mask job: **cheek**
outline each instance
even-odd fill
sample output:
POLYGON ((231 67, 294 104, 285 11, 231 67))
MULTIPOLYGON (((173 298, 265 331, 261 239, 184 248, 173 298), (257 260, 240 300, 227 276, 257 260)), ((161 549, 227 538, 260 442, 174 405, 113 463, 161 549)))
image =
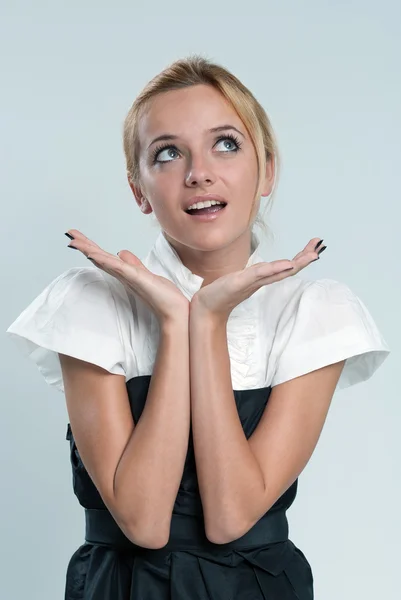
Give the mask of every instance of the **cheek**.
POLYGON ((144 188, 149 199, 153 200, 153 204, 168 204, 168 199, 174 195, 174 191, 176 188, 177 174, 173 172, 170 166, 167 168, 148 170, 143 175, 142 180, 144 188))
POLYGON ((253 194, 257 183, 257 168, 252 161, 245 161, 242 163, 237 162, 227 166, 222 177, 227 181, 228 185, 235 186, 235 188, 241 195, 246 194, 253 194))
POLYGON ((144 189, 151 204, 156 217, 160 222, 167 223, 172 213, 172 209, 176 207, 180 192, 180 177, 177 173, 178 169, 172 169, 170 164, 167 168, 157 169, 147 174, 143 179, 144 189))
POLYGON ((182 179, 184 172, 183 166, 177 160, 176 162, 172 162, 163 166, 148 170, 146 174, 146 181, 148 186, 154 189, 165 189, 166 184, 174 185, 182 179))

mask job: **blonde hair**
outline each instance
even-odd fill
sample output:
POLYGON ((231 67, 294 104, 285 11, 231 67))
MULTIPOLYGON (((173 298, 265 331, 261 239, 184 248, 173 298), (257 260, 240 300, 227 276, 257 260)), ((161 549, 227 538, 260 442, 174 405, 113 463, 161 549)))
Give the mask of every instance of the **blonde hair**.
MULTIPOLYGON (((145 87, 133 103, 125 119, 123 129, 123 144, 126 160, 127 174, 133 184, 139 187, 140 178, 139 165, 139 146, 138 123, 148 106, 151 99, 158 94, 191 86, 202 84, 210 85, 220 92, 230 103, 244 124, 254 146, 257 158, 258 168, 258 182, 252 207, 251 218, 253 213, 254 207, 260 196, 267 161, 271 159, 275 172, 275 178, 274 187, 265 210, 270 209, 276 187, 280 165, 279 153, 276 138, 270 121, 264 109, 249 90, 241 81, 225 68, 199 55, 194 55, 189 57, 175 61, 152 79, 145 87)), ((269 228, 258 213, 253 223, 260 226, 267 234, 269 228)))

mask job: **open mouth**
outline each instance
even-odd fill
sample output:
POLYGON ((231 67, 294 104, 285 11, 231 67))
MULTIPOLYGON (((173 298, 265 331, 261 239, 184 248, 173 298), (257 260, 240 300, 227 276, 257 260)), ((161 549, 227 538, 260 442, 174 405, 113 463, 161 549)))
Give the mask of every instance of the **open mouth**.
POLYGON ((211 206, 198 209, 188 209, 185 211, 186 213, 194 216, 198 216, 212 214, 217 213, 221 211, 225 208, 226 204, 227 203, 221 203, 223 204, 219 204, 211 205, 211 206))

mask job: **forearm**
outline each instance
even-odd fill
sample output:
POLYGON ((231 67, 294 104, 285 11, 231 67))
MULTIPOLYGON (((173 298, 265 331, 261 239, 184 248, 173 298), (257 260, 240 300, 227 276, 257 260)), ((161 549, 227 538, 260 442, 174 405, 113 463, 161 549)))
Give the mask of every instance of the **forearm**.
POLYGON ((192 427, 198 479, 208 537, 217 543, 223 543, 228 539, 238 537, 247 530, 246 516, 253 498, 259 499, 264 490, 264 483, 261 470, 250 448, 242 427, 236 406, 232 386, 226 332, 226 322, 210 319, 193 310, 190 317, 190 357, 191 411, 192 427))
POLYGON ((161 327, 159 344, 153 372, 145 405, 141 416, 136 425, 118 465, 115 477, 115 493, 119 503, 128 507, 132 514, 133 531, 137 532, 140 539, 165 539, 169 534, 172 511, 182 476, 188 445, 190 421, 189 355, 188 318, 184 317, 179 322, 161 327))

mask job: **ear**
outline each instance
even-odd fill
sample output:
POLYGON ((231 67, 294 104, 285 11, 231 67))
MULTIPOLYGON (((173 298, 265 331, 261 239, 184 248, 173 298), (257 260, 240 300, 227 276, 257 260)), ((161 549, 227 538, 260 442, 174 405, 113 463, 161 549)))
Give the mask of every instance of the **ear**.
POLYGON ((141 210, 145 214, 150 214, 153 210, 148 200, 144 198, 142 190, 139 186, 135 186, 130 177, 129 173, 127 173, 127 178, 129 185, 137 203, 141 210))
POLYGON ((262 190, 261 196, 266 197, 264 196, 269 196, 272 190, 274 184, 275 168, 275 161, 273 157, 266 161, 266 168, 264 180, 264 184, 262 190))

